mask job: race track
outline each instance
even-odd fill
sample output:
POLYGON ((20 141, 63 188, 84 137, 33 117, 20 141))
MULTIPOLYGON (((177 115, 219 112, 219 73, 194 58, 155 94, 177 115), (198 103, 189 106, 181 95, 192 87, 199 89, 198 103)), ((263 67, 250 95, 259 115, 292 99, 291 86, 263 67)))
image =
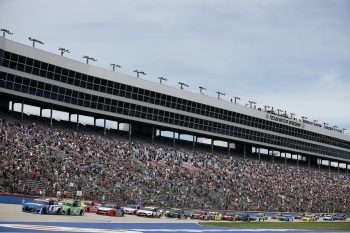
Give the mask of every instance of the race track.
POLYGON ((270 229, 235 229, 212 227, 205 227, 197 224, 197 220, 186 220, 168 219, 164 218, 158 219, 141 218, 135 216, 117 217, 99 216, 92 213, 88 213, 83 216, 67 216, 45 215, 40 215, 28 213, 21 213, 21 205, 4 204, 0 204, 0 232, 18 232, 25 233, 42 232, 40 233, 51 232, 106 232, 112 233, 121 232, 127 233, 158 232, 209 232, 213 233, 226 232, 261 232, 270 233, 277 232, 300 233, 329 232, 345 232, 343 231, 324 231, 302 230, 270 229))

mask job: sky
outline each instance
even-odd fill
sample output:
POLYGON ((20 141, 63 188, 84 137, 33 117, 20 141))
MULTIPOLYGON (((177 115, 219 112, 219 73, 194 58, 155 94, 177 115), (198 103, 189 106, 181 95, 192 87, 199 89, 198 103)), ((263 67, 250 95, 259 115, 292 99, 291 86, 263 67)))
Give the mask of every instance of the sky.
POLYGON ((298 117, 307 116, 309 120, 316 120, 345 128, 350 129, 350 1, 346 0, 202 0, 116 0, 82 1, 62 0, 58 1, 36 0, 0 0, 0 27, 10 29, 14 34, 7 38, 30 45, 29 36, 45 42, 38 48, 58 54, 58 47, 65 47, 72 52, 66 56, 83 62, 82 55, 90 55, 98 60, 93 65, 111 70, 110 63, 121 64, 120 72, 134 76, 133 70, 138 69, 148 74, 142 78, 158 82, 158 76, 168 77, 167 85, 179 87, 177 82, 182 81, 189 85, 188 91, 199 92, 198 87, 202 86, 207 88, 206 94, 215 97, 215 92, 220 91, 227 94, 223 98, 227 100, 236 96, 241 98, 240 104, 244 104, 251 100, 255 101, 258 107, 268 105, 295 113, 298 117))

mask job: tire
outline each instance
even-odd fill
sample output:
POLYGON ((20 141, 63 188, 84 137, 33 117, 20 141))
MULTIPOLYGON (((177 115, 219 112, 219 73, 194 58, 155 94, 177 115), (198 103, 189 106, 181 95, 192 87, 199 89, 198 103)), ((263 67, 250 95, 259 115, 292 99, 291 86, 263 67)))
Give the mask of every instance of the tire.
POLYGON ((39 212, 39 214, 46 214, 46 209, 45 208, 41 208, 39 212))
POLYGON ((71 212, 69 208, 67 211, 67 215, 71 215, 71 212))
POLYGON ((61 212, 61 208, 58 208, 56 212, 56 213, 58 216, 61 212))
POLYGON ((82 209, 79 214, 81 216, 83 216, 84 212, 82 209))

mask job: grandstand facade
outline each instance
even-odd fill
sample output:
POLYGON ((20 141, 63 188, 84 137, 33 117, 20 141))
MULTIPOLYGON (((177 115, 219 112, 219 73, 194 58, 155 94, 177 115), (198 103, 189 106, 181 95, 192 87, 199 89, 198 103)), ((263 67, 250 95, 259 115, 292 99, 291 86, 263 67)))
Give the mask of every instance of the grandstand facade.
POLYGON ((345 164, 346 169, 350 169, 350 138, 342 130, 289 116, 257 108, 245 107, 240 105, 149 81, 85 64, 77 61, 18 43, 4 38, 0 38, 0 89, 2 110, 9 110, 9 102, 17 102, 67 112, 71 114, 83 114, 99 119, 107 119, 130 124, 129 136, 135 133, 142 133, 154 138, 156 129, 192 135, 196 137, 203 137, 235 144, 235 150, 240 150, 244 155, 251 152, 253 148, 264 148, 281 152, 301 155, 309 164, 316 164, 323 159, 345 164))

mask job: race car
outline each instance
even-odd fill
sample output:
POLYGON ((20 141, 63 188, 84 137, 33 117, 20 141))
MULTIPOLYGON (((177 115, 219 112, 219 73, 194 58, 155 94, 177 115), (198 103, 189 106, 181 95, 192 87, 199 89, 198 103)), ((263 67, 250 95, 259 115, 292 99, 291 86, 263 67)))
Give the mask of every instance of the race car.
POLYGON ((234 221, 236 220, 236 216, 235 213, 231 212, 226 212, 222 214, 221 220, 230 221, 234 221))
POLYGON ((268 220, 268 218, 267 214, 263 213, 260 213, 256 214, 256 215, 258 219, 258 221, 263 221, 268 220))
POLYGON ((186 213, 185 212, 185 211, 178 209, 179 210, 174 210, 167 213, 164 215, 168 218, 171 218, 186 219, 188 218, 188 214, 186 213))
POLYGON ((276 214, 272 216, 271 219, 278 219, 283 215, 281 214, 276 214))
POLYGON ((113 216, 122 217, 124 216, 124 212, 123 208, 117 205, 107 204, 103 204, 103 205, 97 208, 96 214, 100 215, 104 215, 113 216))
POLYGON ((149 217, 154 218, 159 218, 161 217, 161 213, 158 208, 152 207, 143 207, 145 208, 141 208, 136 211, 136 215, 139 216, 149 217))
POLYGON ((250 221, 250 217, 249 214, 243 213, 241 213, 236 216, 237 221, 250 221))
POLYGON ((334 219, 334 215, 332 214, 327 214, 323 216, 323 220, 326 221, 333 221, 334 219))
POLYGON ((308 221, 309 222, 314 221, 314 216, 310 215, 306 215, 301 219, 304 221, 308 221))
POLYGON ((136 214, 136 211, 140 209, 140 206, 138 205, 127 205, 127 206, 123 208, 126 214, 136 214))
POLYGON ((347 219, 347 216, 344 214, 336 214, 335 216, 334 214, 333 220, 338 220, 343 221, 347 219))
POLYGON ((80 204, 78 201, 70 200, 63 200, 58 203, 61 207, 61 209, 60 214, 65 215, 80 215, 80 216, 84 215, 84 209, 80 204))
POLYGON ((51 199, 42 198, 38 199, 34 199, 33 202, 27 202, 22 205, 22 212, 28 212, 40 214, 59 214, 61 209, 60 205, 59 205, 53 200, 51 199))
POLYGON ((85 201, 87 200, 83 201, 80 202, 82 208, 83 206, 85 213, 91 213, 96 212, 98 206, 95 205, 97 204, 93 201, 85 201))
POLYGON ((264 221, 268 219, 268 216, 266 214, 262 213, 252 213, 250 214, 249 215, 249 220, 252 221, 264 221))
POLYGON ((292 217, 291 215, 282 215, 279 219, 279 221, 285 221, 283 222, 287 221, 289 221, 293 218, 292 217))
POLYGON ((189 217, 192 219, 198 219, 200 216, 208 214, 204 211, 193 211, 195 212, 191 213, 189 217))
POLYGON ((296 219, 300 219, 300 220, 306 215, 304 214, 298 214, 293 218, 296 219))
POLYGON ((217 221, 221 220, 221 215, 222 217, 221 213, 217 212, 209 212, 207 215, 205 212, 205 214, 198 217, 198 220, 217 220, 217 221))

